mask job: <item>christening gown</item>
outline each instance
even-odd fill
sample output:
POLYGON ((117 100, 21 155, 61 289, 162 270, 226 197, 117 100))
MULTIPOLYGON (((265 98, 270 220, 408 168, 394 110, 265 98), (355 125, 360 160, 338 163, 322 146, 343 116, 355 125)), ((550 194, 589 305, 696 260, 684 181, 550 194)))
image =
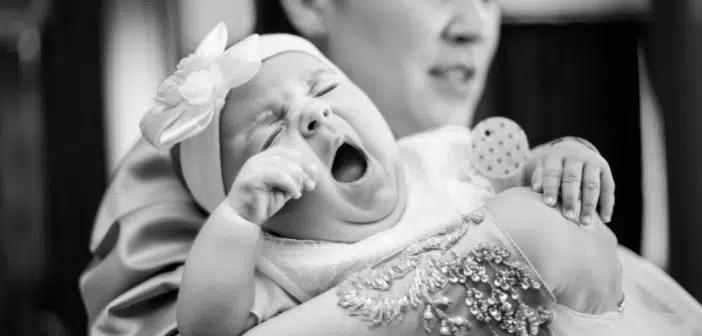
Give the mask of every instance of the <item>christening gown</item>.
MULTIPOLYGON (((401 334, 392 325, 413 311, 417 317, 417 334, 470 335, 498 334, 609 335, 702 335, 702 309, 696 301, 663 272, 643 259, 622 248, 617 252, 623 268, 624 299, 620 310, 596 315, 579 313, 560 305, 524 254, 482 205, 493 196, 490 184, 476 173, 469 163, 470 132, 462 128, 450 127, 405 138, 400 141, 401 155, 411 184, 406 214, 397 226, 355 244, 343 244, 289 240, 266 236, 263 241, 261 257, 257 264, 260 278, 268 279, 267 286, 257 286, 255 313, 266 319, 294 306, 336 286, 333 307, 353 316, 361 327, 387 328, 383 335, 401 334), (395 277, 411 278, 413 285, 403 291, 384 292, 395 277), (441 294, 446 286, 462 286, 464 295, 459 302, 441 294), (277 288, 283 289, 286 295, 268 295, 277 288), (391 255, 396 257, 387 263, 384 258, 391 255), (458 315, 452 307, 463 307, 458 315), (452 247, 455 254, 443 253, 452 247), (461 251, 454 245, 460 240, 461 251)), ((100 208, 91 243, 95 258, 81 278, 81 287, 90 323, 90 335, 176 335, 175 300, 188 250, 203 220, 188 194, 173 174, 166 155, 157 153, 141 141, 131 152, 114 178, 100 208)), ((285 331, 279 329, 269 332, 263 327, 262 332, 267 335, 285 331)), ((573 284, 584 288, 588 284, 573 284)))
MULTIPOLYGON (((658 268, 622 247, 617 252, 623 271, 623 300, 617 297, 618 309, 599 314, 582 313, 561 305, 521 249, 488 211, 481 207, 493 194, 488 182, 475 171, 466 159, 471 136, 464 128, 449 127, 401 140, 401 153, 411 185, 406 213, 396 226, 357 243, 347 244, 283 239, 269 236, 264 239, 259 269, 298 301, 303 302, 337 285, 338 305, 368 327, 387 328, 387 335, 395 335, 392 325, 404 319, 410 310, 421 311, 418 334, 459 335, 510 335, 702 335, 702 308, 689 294, 658 268), (443 295, 447 286, 462 286, 463 294, 459 299, 443 295), (399 279, 411 279, 405 289, 388 291, 399 279)), ((599 292, 591 298, 593 306, 604 296, 620 296, 622 290, 594 289, 586 277, 568 285, 569 290, 599 292)))

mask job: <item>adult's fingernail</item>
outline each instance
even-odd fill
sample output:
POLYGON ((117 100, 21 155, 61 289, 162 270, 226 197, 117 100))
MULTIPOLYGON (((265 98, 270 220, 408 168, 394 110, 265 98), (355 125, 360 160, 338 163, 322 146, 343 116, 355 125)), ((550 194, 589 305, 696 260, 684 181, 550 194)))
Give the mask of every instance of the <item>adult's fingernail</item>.
POLYGON ((586 215, 582 217, 582 223, 585 225, 589 225, 592 219, 590 215, 586 215))
POLYGON ((547 196, 545 200, 545 203, 550 206, 556 205, 555 204, 555 198, 552 196, 547 196))
POLYGON ((536 182, 534 183, 533 183, 532 187, 533 191, 538 191, 540 189, 541 185, 540 183, 536 182))
POLYGON ((604 217, 604 222, 607 223, 611 222, 611 216, 607 215, 605 216, 604 217))
POLYGON ((303 193, 299 192, 294 195, 293 196, 294 199, 300 199, 302 195, 302 194, 303 193))

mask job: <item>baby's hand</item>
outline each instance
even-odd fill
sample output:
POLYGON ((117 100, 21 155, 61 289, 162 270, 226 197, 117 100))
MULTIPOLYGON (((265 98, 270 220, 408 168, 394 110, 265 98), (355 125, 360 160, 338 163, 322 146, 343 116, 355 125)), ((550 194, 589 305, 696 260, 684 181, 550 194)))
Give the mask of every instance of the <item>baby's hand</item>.
POLYGON ((566 218, 577 221, 580 217, 580 222, 586 225, 590 223, 595 213, 599 200, 601 220, 606 223, 610 223, 614 205, 614 192, 615 186, 611 170, 606 160, 595 151, 579 142, 570 140, 554 143, 541 158, 532 176, 532 188, 537 192, 543 192, 545 202, 552 207, 556 204, 560 187, 563 207, 563 213, 566 218))
POLYGON ((303 190, 311 191, 316 187, 317 169, 310 163, 306 162, 301 153, 298 150, 277 146, 253 156, 245 162, 233 183, 227 198, 230 206, 246 219, 256 224, 261 225, 280 210, 290 199, 299 199, 302 195, 303 190))

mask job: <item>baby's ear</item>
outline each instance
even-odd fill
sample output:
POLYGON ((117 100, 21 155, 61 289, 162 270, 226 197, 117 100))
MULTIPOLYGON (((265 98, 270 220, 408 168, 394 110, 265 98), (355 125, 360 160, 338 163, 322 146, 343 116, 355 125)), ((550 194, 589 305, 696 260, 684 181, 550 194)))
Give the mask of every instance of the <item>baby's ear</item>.
POLYGON ((331 12, 334 8, 334 1, 324 0, 280 0, 281 4, 294 28, 302 34, 306 38, 310 40, 317 40, 327 34, 326 20, 325 19, 331 12))

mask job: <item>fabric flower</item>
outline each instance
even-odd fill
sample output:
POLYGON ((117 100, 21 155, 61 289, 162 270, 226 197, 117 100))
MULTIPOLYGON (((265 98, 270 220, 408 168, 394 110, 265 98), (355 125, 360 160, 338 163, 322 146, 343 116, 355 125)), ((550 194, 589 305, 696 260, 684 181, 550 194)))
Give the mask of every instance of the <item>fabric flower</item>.
POLYGON ((216 79, 217 76, 210 71, 202 70, 193 73, 189 75, 183 84, 179 87, 178 91, 185 101, 192 105, 204 105, 211 101, 216 89, 220 83, 215 83, 220 81, 216 79))
POLYGON ((167 149, 175 144, 198 134, 207 128, 224 104, 224 99, 230 89, 244 84, 253 78, 259 71, 261 64, 258 40, 258 35, 252 35, 226 50, 227 36, 226 26, 221 22, 206 36, 194 53, 180 61, 174 74, 170 76, 159 86, 155 100, 158 104, 148 111, 141 121, 140 126, 144 137, 156 148, 167 149))
POLYGON ((171 75, 163 82, 162 82, 157 91, 157 95, 156 100, 163 104, 171 106, 177 105, 182 101, 182 97, 179 91, 180 86, 183 84, 183 79, 180 77, 175 75, 171 75))
POLYGON ((176 70, 174 75, 184 78, 190 74, 199 70, 206 68, 212 61, 201 55, 195 54, 191 54, 184 59, 179 62, 176 70))

